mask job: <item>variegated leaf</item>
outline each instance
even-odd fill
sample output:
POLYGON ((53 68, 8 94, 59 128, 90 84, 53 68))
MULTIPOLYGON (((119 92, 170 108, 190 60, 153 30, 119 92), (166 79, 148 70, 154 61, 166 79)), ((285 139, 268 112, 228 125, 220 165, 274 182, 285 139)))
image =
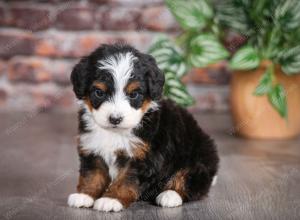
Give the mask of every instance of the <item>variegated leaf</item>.
POLYGON ((182 106, 189 106, 193 104, 194 102, 194 100, 192 96, 187 92, 186 88, 182 83, 175 73, 171 71, 166 71, 165 74, 165 81, 164 92, 165 96, 166 96, 171 99, 177 103, 182 106))
POLYGON ((189 56, 189 61, 193 66, 198 67, 204 67, 208 65, 222 60, 228 57, 229 55, 228 51, 224 48, 224 46, 220 43, 216 37, 210 34, 203 34, 198 36, 197 36, 191 40, 190 44, 190 48, 191 52, 189 56))
POLYGON ((269 100, 275 109, 283 118, 287 118, 288 114, 287 106, 286 93, 283 86, 279 84, 275 85, 272 90, 269 94, 269 100))
POLYGON ((288 75, 299 74, 300 72, 300 46, 296 46, 296 47, 288 49, 286 49, 279 53, 279 62, 284 73, 285 73, 288 75))
POLYGON ((238 50, 232 58, 230 62, 230 67, 235 70, 248 70, 253 69, 258 67, 260 63, 260 58, 257 52, 253 47, 249 46, 246 46, 238 50))
POLYGON ((286 1, 281 1, 276 8, 274 14, 274 18, 280 23, 281 23, 282 28, 287 31, 292 31, 300 27, 300 1, 298 0, 284 0, 286 1))
POLYGON ((241 4, 237 4, 232 0, 224 0, 217 2, 219 3, 215 5, 216 11, 216 18, 221 25, 224 26, 240 33, 247 34, 252 31, 249 27, 247 20, 247 14, 244 12, 241 4))
POLYGON ((212 18, 213 16, 213 11, 207 0, 166 0, 166 3, 168 7, 176 19, 183 28, 188 29, 201 29, 205 27, 208 19, 212 18))
POLYGON ((259 96, 267 94, 272 90, 273 76, 273 68, 274 67, 270 66, 260 79, 259 84, 256 88, 254 92, 254 96, 255 95, 259 96))
POLYGON ((187 71, 187 67, 184 59, 179 48, 170 40, 166 37, 160 37, 153 45, 149 50, 149 53, 155 58, 159 68, 164 71, 168 69, 169 70, 176 73, 179 78, 181 78, 187 71))

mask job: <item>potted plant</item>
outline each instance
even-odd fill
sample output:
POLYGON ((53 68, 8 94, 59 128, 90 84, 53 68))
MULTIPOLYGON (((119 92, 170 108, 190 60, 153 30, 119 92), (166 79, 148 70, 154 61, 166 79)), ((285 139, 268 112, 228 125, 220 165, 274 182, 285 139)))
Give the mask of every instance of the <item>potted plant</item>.
POLYGON ((300 1, 296 0, 262 0, 258 1, 238 0, 225 0, 216 5, 216 15, 220 25, 224 28, 238 33, 247 39, 246 45, 239 49, 234 55, 230 61, 230 67, 234 72, 231 83, 231 102, 233 117, 235 124, 235 130, 240 134, 246 137, 257 138, 286 138, 293 137, 299 134, 300 130, 300 116, 298 112, 300 111, 300 79, 298 74, 300 73, 300 1))
POLYGON ((299 75, 300 71, 300 1, 296 0, 224 0, 220 1, 198 0, 183 1, 179 0, 166 0, 167 5, 181 26, 184 31, 175 40, 176 44, 166 38, 160 39, 151 47, 150 51, 156 58, 166 74, 166 82, 165 95, 181 104, 188 105, 193 103, 180 79, 190 69, 196 67, 202 67, 229 57, 228 53, 221 43, 228 32, 235 32, 244 37, 246 43, 229 58, 229 66, 233 71, 230 96, 234 127, 232 131, 251 138, 287 138, 297 136, 300 132, 300 81, 299 75))
POLYGON ((166 4, 183 30, 179 35, 172 39, 166 36, 160 36, 150 48, 149 52, 155 57, 159 66, 165 72, 166 81, 164 91, 166 96, 183 106, 188 106, 194 104, 194 99, 190 96, 181 80, 181 78, 193 68, 200 68, 220 61, 226 59, 230 55, 220 41, 221 35, 215 21, 213 8, 210 2, 205 0, 191 0, 187 1, 177 0, 165 0, 166 4))

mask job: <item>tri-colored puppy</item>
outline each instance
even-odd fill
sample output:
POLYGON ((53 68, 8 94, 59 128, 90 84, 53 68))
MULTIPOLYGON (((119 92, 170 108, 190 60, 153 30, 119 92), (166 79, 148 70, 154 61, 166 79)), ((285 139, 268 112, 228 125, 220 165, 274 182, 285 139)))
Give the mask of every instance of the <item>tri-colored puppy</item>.
POLYGON ((119 211, 138 200, 154 201, 159 205, 165 207, 173 207, 178 206, 187 201, 198 200, 207 194, 217 171, 219 160, 214 142, 198 127, 196 122, 188 112, 171 101, 161 99, 164 85, 164 75, 157 66, 153 57, 142 53, 129 46, 123 45, 103 45, 88 56, 82 59, 74 68, 71 75, 71 79, 76 96, 81 102, 79 114, 79 138, 78 149, 80 160, 80 174, 77 193, 69 195, 68 204, 74 207, 92 207, 97 210, 104 211, 119 211))

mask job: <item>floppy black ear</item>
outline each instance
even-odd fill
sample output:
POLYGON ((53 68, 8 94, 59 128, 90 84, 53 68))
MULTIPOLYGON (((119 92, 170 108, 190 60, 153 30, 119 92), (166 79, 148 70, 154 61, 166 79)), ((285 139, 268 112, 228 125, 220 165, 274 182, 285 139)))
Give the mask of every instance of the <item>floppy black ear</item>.
POLYGON ((164 74, 163 73, 158 67, 156 62, 154 58, 150 55, 145 54, 145 58, 147 63, 148 63, 147 79, 148 88, 150 96, 152 100, 157 100, 161 99, 163 92, 163 88, 165 80, 164 74))
POLYGON ((88 73, 88 62, 87 58, 82 58, 78 64, 76 64, 72 71, 70 79, 73 85, 73 90, 75 94, 78 99, 82 99, 85 95, 87 91, 88 81, 89 80, 88 73))

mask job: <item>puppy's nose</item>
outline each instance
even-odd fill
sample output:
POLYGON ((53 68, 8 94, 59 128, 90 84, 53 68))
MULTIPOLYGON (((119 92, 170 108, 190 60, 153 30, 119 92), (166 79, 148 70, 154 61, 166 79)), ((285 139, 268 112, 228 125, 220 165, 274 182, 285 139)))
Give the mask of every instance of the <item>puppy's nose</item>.
POLYGON ((123 117, 117 116, 111 116, 113 115, 109 116, 109 121, 111 124, 116 125, 120 124, 123 119, 123 117))

